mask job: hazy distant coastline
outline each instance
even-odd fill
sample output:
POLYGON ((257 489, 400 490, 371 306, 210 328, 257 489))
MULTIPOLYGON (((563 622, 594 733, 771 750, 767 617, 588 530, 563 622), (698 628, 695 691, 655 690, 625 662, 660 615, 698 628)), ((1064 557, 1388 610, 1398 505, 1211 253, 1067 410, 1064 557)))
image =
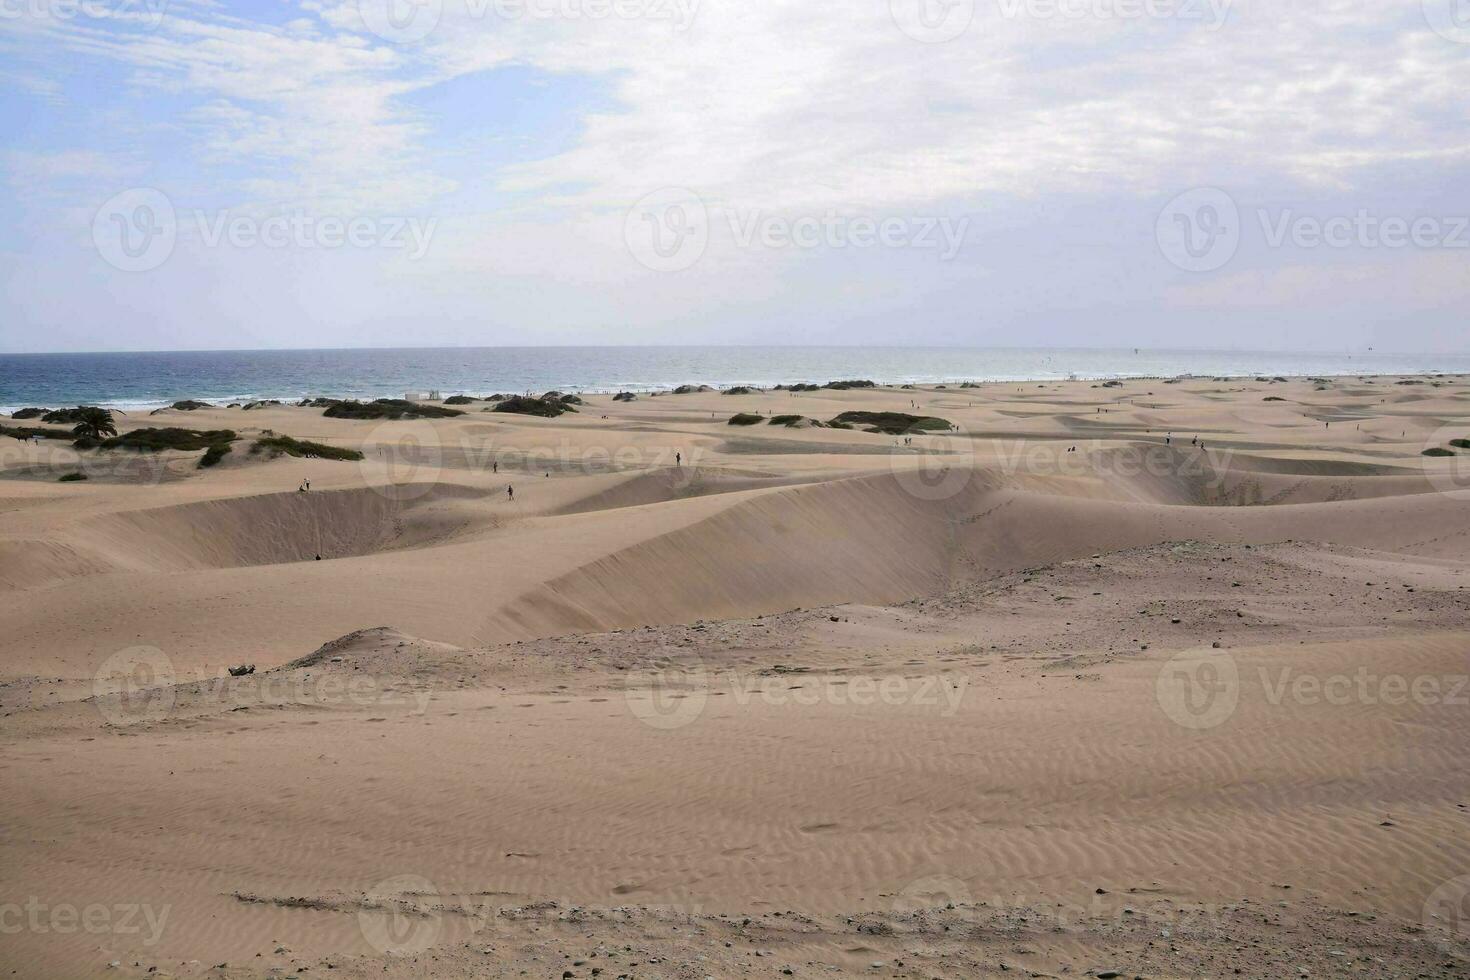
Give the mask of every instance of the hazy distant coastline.
POLYGON ((237 351, 0 355, 0 413, 23 407, 94 403, 125 410, 152 409, 186 397, 221 403, 314 396, 373 398, 436 390, 444 394, 559 390, 589 392, 669 390, 681 384, 768 386, 859 377, 885 384, 933 384, 1186 377, 1308 377, 1470 373, 1470 354, 1426 354, 982 348, 715 347, 546 347, 237 351))

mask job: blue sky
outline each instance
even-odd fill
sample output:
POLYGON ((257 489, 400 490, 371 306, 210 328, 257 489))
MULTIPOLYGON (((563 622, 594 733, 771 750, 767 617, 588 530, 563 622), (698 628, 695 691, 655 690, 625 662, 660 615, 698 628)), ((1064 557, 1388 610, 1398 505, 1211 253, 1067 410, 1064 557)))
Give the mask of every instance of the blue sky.
POLYGON ((930 343, 1465 351, 1470 345, 1470 19, 1454 0, 882 0, 823 5, 787 0, 0 0, 0 351, 512 343, 930 343))

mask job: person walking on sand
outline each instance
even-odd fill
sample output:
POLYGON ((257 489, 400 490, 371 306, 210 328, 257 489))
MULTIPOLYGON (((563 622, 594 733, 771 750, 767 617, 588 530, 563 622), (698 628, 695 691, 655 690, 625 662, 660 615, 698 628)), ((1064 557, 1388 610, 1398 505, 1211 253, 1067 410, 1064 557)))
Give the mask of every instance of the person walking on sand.
POLYGON ((498 474, 498 460, 492 462, 492 473, 498 474))
POLYGON ((681 452, 676 452, 676 466, 682 466, 682 456, 681 452))
POLYGON ((507 494, 508 500, 513 500, 514 496, 514 492, 513 485, 507 485, 507 494))

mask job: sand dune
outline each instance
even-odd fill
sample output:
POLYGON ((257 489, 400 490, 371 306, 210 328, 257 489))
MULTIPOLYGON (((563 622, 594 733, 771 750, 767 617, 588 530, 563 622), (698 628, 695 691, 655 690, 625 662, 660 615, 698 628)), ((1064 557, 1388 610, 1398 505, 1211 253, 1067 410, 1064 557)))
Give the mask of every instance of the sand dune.
POLYGON ((246 456, 200 471, 193 453, 113 460, 31 445, 7 447, 0 471, 0 707, 7 750, 6 879, 47 907, 133 908, 140 930, 25 929, 8 937, 0 961, 21 976, 422 976, 744 976, 1082 974, 1116 966, 1126 975, 1455 975, 1468 961, 1461 920, 1434 914, 1470 892, 1464 765, 1470 745, 1470 502, 1458 463, 1419 455, 1470 425, 1465 382, 1406 395, 1380 385, 1187 381, 956 388, 590 399, 582 414, 551 420, 485 414, 402 426, 323 419, 318 409, 199 410, 181 425, 275 431, 364 449, 362 463, 246 456), (856 430, 725 425, 733 410, 829 417, 849 409, 908 411, 911 400, 959 429, 897 437, 856 430), (97 478, 57 484, 56 473, 80 465, 97 478))

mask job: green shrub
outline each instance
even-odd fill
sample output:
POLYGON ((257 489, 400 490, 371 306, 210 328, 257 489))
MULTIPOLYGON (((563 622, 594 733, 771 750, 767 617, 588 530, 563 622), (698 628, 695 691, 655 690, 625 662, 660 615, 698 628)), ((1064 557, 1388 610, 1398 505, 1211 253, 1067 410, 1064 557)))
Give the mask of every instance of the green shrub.
POLYGON ((559 398, 540 398, 529 396, 508 396, 495 405, 491 411, 509 413, 524 414, 548 418, 554 418, 567 412, 576 412, 575 408, 559 398))
POLYGON ((1434 447, 1423 450, 1422 455, 1432 457, 1450 457, 1458 455, 1451 450, 1441 447, 1434 447))
POLYGON ((58 478, 58 482, 73 482, 84 481, 88 479, 87 475, 81 472, 73 472, 62 475, 58 478))
POLYGON ((798 414, 786 414, 771 417, 768 424, 791 426, 801 421, 805 417, 798 414))
POLYGON ((195 451, 231 442, 237 437, 233 430, 197 430, 169 427, 165 428, 146 428, 136 429, 102 441, 99 446, 104 449, 124 448, 152 452, 167 450, 195 451))
POLYGON ((272 457, 283 454, 298 458, 316 458, 332 460, 355 461, 364 459, 362 452, 305 440, 297 440, 291 437, 270 435, 256 440, 249 451, 252 455, 267 451, 272 457))
POLYGON ((29 407, 20 409, 11 414, 11 418, 15 420, 27 420, 40 417, 46 413, 47 409, 36 407, 29 407))
POLYGON ((469 404, 477 400, 472 396, 462 395, 454 395, 444 399, 444 404, 449 405, 460 405, 469 404))
POLYGON ((181 400, 175 402, 170 406, 173 410, 190 411, 215 407, 210 404, 195 400, 181 400))
POLYGON ((44 423, 76 424, 85 420, 88 409, 94 409, 96 406, 79 406, 75 408, 54 410, 45 413, 41 418, 44 423))
POLYGON ((729 425, 747 426, 757 424, 762 421, 762 416, 756 414, 746 413, 738 413, 728 420, 729 425))
POLYGON ((870 431, 893 435, 930 431, 948 431, 951 427, 951 422, 937 417, 924 417, 898 412, 876 412, 850 411, 839 414, 829 423, 835 426, 843 423, 847 428, 856 425, 868 426, 870 431))
MULTIPOLYGON (((400 399, 377 399, 371 402, 363 402, 347 400, 326 400, 328 405, 324 413, 325 417, 362 420, 383 419, 391 420, 456 417, 465 414, 458 410, 400 399)), ((318 398, 312 405, 325 401, 318 398)))
POLYGON ((823 387, 827 389, 840 390, 846 390, 858 388, 872 388, 877 386, 876 383, 870 380, 840 380, 826 383, 823 387))
POLYGON ((1450 446, 1459 449, 1470 449, 1470 438, 1459 438, 1457 439, 1452 439, 1448 442, 1450 446))
POLYGON ((70 440, 74 439, 74 433, 68 430, 62 429, 23 426, 15 427, 0 425, 0 435, 8 436, 18 439, 40 438, 47 439, 70 440))
POLYGON ((232 445, 228 443, 217 443, 208 447, 198 463, 198 468, 207 468, 218 464, 226 455, 232 451, 232 445))

